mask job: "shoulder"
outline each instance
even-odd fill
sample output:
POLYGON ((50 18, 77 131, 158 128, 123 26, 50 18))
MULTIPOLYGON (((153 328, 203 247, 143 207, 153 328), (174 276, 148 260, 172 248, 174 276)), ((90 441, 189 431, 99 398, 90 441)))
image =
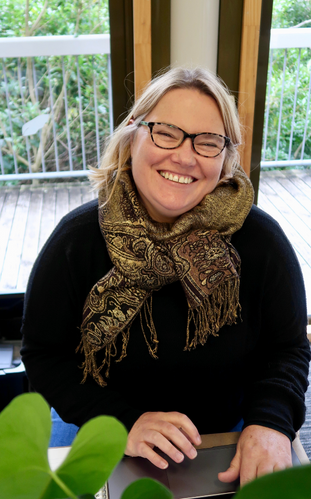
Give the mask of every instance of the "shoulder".
POLYGON ((79 245, 83 243, 83 246, 87 246, 93 239, 102 239, 99 226, 98 217, 98 200, 93 200, 82 205, 70 212, 62 218, 48 239, 43 249, 59 247, 63 250, 68 246, 79 245))
POLYGON ((301 284, 302 280, 302 276, 300 266, 295 252, 291 244, 279 223, 266 213, 257 207, 253 206, 242 227, 232 237, 232 243, 238 252, 241 258, 242 264, 249 272, 253 274, 257 273, 258 279, 264 279, 264 275, 269 276, 274 275, 275 280, 284 280, 286 275, 286 279, 293 287, 293 281, 298 282, 297 286, 301 284))
POLYGON ((111 266, 104 239, 100 230, 98 219, 98 201, 94 200, 75 209, 62 218, 43 247, 33 267, 29 281, 28 290, 35 289, 37 294, 40 287, 46 286, 47 281, 52 290, 57 289, 60 282, 74 282, 75 291, 82 289, 82 294, 85 300, 85 292, 89 291, 95 282, 107 272, 111 266))
POLYGON ((106 252, 105 242, 99 227, 98 216, 98 201, 94 200, 76 208, 62 218, 46 242, 37 258, 34 269, 40 267, 41 271, 44 265, 53 267, 67 264, 79 266, 87 259, 91 258, 94 253, 98 252, 101 254, 106 252))
POLYGON ((66 215, 62 218, 57 226, 54 231, 56 233, 61 232, 66 234, 68 232, 72 234, 78 232, 86 227, 98 226, 98 200, 96 199, 89 202, 78 207, 66 215))
POLYGON ((268 214, 256 206, 253 205, 240 230, 235 233, 232 237, 232 244, 239 246, 247 243, 247 246, 259 249, 263 249, 266 244, 269 248, 283 246, 292 252, 292 247, 279 223, 268 214))

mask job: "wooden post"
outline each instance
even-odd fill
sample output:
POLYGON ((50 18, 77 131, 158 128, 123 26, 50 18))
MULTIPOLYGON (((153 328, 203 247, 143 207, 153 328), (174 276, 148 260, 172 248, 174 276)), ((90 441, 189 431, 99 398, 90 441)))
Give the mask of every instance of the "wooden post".
POLYGON ((238 109, 241 122, 243 129, 243 145, 240 149, 241 160, 241 164, 247 174, 250 175, 253 133, 257 71, 259 42, 261 15, 262 0, 244 0, 242 36, 241 51, 239 89, 238 109))
POLYGON ((134 71, 135 93, 135 99, 137 99, 146 85, 151 79, 152 70, 151 61, 151 0, 133 0, 134 37, 134 71))

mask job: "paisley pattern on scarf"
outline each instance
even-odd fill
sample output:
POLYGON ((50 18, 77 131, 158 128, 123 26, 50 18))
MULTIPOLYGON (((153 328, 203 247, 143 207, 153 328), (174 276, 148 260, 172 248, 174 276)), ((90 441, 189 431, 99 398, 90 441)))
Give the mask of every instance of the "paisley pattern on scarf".
POLYGON ((107 384, 100 372, 106 366, 104 377, 108 377, 111 358, 116 356, 116 337, 122 332, 123 346, 119 361, 124 358, 133 320, 139 313, 142 329, 150 354, 156 359, 158 340, 152 317, 152 293, 177 280, 181 282, 188 304, 188 320, 185 346, 186 350, 205 344, 209 335, 217 335, 220 328, 225 324, 236 323, 239 313, 239 289, 240 257, 230 242, 231 235, 242 226, 253 202, 253 191, 250 182, 242 170, 238 169, 231 184, 221 184, 195 208, 182 216, 173 224, 161 224, 153 221, 139 201, 130 171, 123 173, 111 201, 105 205, 103 195, 99 194, 99 224, 107 245, 108 252, 114 267, 94 285, 85 302, 81 327, 82 339, 79 347, 85 354, 83 382, 90 373, 102 387, 107 384), (97 366, 96 353, 105 348, 105 358, 101 365, 97 366), (149 334, 149 340, 144 329, 144 320, 149 334))

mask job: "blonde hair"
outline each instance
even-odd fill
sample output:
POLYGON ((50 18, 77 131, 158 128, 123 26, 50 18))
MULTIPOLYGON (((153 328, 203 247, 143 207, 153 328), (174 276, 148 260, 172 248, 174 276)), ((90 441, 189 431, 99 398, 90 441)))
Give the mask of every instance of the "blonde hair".
POLYGON ((106 200, 109 200, 113 192, 115 184, 123 171, 131 168, 131 140, 138 128, 139 123, 145 118, 158 103, 165 94, 174 89, 195 89, 204 94, 213 98, 217 104, 223 120, 226 135, 232 140, 226 150, 220 182, 229 182, 239 161, 239 155, 237 148, 241 141, 241 131, 234 100, 221 80, 207 70, 202 68, 189 69, 183 68, 174 68, 165 73, 160 75, 153 79, 135 103, 127 116, 110 137, 98 169, 92 168, 90 174, 90 179, 96 189, 106 191, 106 200))

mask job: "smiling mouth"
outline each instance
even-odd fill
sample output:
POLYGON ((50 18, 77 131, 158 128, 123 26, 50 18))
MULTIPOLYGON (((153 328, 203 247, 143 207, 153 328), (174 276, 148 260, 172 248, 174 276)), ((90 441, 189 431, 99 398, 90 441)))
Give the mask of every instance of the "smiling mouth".
POLYGON ((187 184, 189 184, 195 181, 196 180, 192 177, 180 176, 176 174, 168 173, 170 172, 159 171, 160 175, 164 178, 168 180, 172 181, 176 183, 187 184))

